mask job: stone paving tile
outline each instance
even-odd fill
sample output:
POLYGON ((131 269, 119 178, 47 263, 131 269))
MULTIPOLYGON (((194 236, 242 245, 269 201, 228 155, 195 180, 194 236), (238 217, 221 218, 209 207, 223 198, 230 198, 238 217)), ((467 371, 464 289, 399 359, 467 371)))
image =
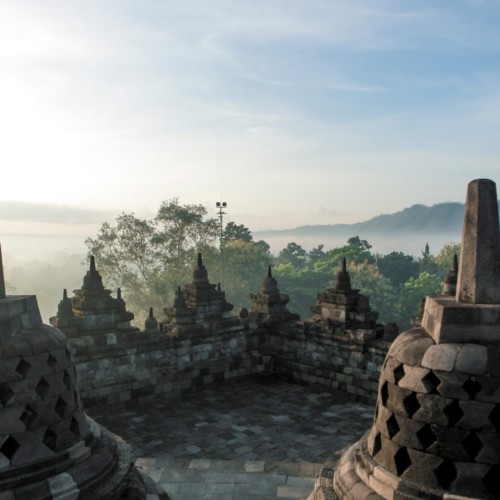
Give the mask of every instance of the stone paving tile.
POLYGON ((137 458, 137 465, 163 485, 172 500, 223 499, 303 499, 312 491, 315 479, 325 461, 335 461, 345 447, 356 440, 369 429, 373 421, 373 407, 348 400, 345 395, 309 387, 279 382, 263 386, 253 380, 234 384, 226 384, 177 398, 159 397, 147 404, 135 405, 122 412, 90 410, 89 414, 108 429, 124 438, 133 446, 137 458))

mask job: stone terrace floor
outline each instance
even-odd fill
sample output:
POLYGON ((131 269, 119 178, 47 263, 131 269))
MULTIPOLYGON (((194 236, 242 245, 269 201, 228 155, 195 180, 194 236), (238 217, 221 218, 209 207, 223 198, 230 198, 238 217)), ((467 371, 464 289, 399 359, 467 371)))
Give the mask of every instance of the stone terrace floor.
POLYGON ((315 479, 325 461, 338 459, 340 450, 356 440, 371 427, 374 407, 348 400, 343 394, 279 381, 269 385, 262 385, 253 380, 217 386, 177 398, 158 398, 150 403, 137 405, 126 410, 88 411, 89 415, 113 432, 121 436, 132 445, 138 458, 136 463, 156 481, 162 484, 172 500, 187 499, 243 500, 248 499, 303 499, 313 490, 315 479))

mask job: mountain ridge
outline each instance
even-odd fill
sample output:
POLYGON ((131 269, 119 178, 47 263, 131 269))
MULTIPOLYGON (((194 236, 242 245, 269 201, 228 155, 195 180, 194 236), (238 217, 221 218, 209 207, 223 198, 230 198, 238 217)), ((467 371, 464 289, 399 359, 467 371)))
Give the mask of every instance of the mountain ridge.
POLYGON ((324 234, 334 232, 340 235, 355 235, 357 231, 366 234, 380 233, 389 234, 424 232, 433 234, 443 232, 452 233, 461 232, 463 220, 464 204, 459 202, 443 202, 429 206, 421 204, 416 204, 391 214, 380 214, 365 221, 354 223, 304 225, 288 229, 279 229, 256 231, 255 234, 265 238, 266 235, 281 235, 320 236, 324 234))

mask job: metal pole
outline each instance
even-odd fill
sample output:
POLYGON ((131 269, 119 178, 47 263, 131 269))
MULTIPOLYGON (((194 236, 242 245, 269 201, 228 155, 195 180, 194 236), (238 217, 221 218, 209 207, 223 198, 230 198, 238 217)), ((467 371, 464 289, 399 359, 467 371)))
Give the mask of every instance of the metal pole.
POLYGON ((224 263, 223 240, 223 216, 227 213, 223 211, 227 206, 227 202, 217 202, 215 206, 219 209, 218 213, 220 222, 220 256, 221 278, 221 287, 224 291, 224 263))

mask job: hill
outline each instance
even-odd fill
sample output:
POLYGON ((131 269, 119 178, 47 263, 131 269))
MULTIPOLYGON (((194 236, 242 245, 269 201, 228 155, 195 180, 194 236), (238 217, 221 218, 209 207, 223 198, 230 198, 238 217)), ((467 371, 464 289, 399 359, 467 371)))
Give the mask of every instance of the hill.
POLYGON ((271 244, 272 251, 277 252, 289 242, 294 241, 306 248, 311 248, 323 243, 327 247, 343 245, 349 237, 357 235, 373 244, 374 250, 382 253, 394 250, 400 250, 411 254, 418 255, 428 241, 433 251, 438 251, 442 245, 451 241, 459 242, 461 238, 461 231, 463 220, 464 204, 456 202, 446 202, 429 206, 417 204, 392 214, 381 214, 366 221, 350 224, 314 225, 306 225, 290 229, 259 231, 254 233, 254 239, 263 239, 271 244))

